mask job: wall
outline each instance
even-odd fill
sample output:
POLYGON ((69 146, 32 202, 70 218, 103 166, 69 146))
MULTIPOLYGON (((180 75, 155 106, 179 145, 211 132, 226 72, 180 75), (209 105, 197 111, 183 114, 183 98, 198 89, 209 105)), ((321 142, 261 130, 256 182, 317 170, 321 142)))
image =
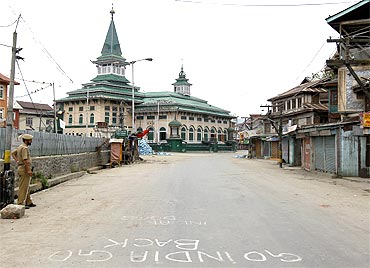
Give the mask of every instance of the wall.
MULTIPOLYGON (((87 169, 109 163, 110 159, 110 151, 103 151, 99 152, 94 152, 75 154, 56 156, 48 156, 36 157, 32 158, 32 164, 34 167, 34 172, 40 172, 44 175, 47 176, 51 175, 53 179, 54 178, 63 175, 79 171, 87 170, 87 169)), ((18 185, 17 180, 18 180, 16 163, 13 161, 11 161, 11 169, 16 172, 16 185, 18 185)), ((0 160, 0 170, 3 170, 3 160, 0 160)))

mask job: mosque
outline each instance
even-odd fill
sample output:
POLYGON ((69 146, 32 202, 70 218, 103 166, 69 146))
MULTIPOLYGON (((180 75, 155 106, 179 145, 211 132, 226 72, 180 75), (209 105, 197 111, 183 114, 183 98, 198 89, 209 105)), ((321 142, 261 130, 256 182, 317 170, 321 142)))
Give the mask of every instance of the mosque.
MULTIPOLYGON (((67 93, 67 97, 57 100, 56 103, 65 124, 63 133, 69 135, 83 135, 101 137, 110 137, 118 129, 126 129, 130 132, 148 129, 150 133, 146 136, 149 142, 164 142, 170 136, 170 129, 169 124, 175 122, 179 125, 179 135, 182 140, 191 143, 198 143, 203 141, 216 140, 222 143, 227 140, 227 134, 234 118, 229 111, 210 105, 207 101, 191 96, 191 86, 182 66, 179 76, 173 84, 173 91, 149 92, 142 92, 125 77, 126 67, 136 62, 129 62, 123 57, 114 21, 115 10, 110 11, 111 21, 100 56, 93 62, 97 68, 97 75, 90 82, 83 84, 81 88, 67 93)), ((149 58, 144 60, 153 60, 149 58)))

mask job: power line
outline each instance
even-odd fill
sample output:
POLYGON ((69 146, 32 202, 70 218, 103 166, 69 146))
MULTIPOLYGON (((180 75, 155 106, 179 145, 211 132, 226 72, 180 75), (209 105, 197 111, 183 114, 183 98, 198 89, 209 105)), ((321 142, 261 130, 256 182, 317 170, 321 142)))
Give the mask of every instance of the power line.
MULTIPOLYGON (((26 96, 28 95, 37 114, 41 118, 42 114, 42 110, 40 113, 39 111, 36 107, 35 103, 33 101, 30 93, 28 89, 27 85, 24 80, 25 79, 23 79, 24 85, 28 94, 26 96)), ((23 78, 23 73, 22 72, 20 68, 18 60, 16 60, 16 61, 18 68, 19 71, 22 78, 23 78)), ((46 124, 40 120, 40 121, 46 128, 46 124)))
POLYGON ((174 0, 175 2, 179 2, 197 4, 209 4, 227 6, 235 6, 256 7, 291 7, 312 6, 333 5, 348 3, 352 3, 357 1, 348 1, 334 2, 316 3, 312 3, 292 4, 251 4, 231 3, 224 3, 208 2, 192 0, 174 0))
POLYGON ((5 28, 5 27, 9 27, 15 24, 16 22, 17 24, 18 19, 16 20, 12 23, 8 25, 0 25, 0 27, 5 28))
MULTIPOLYGON (((70 80, 71 83, 73 83, 73 81, 63 69, 50 53, 41 42, 41 41, 37 39, 35 33, 34 33, 29 25, 21 15, 19 15, 18 21, 20 17, 32 35, 32 39, 33 39, 35 43, 39 45, 41 50, 51 62, 55 64, 58 71, 70 80)), ((14 10, 10 5, 10 1, 8 7, 12 10, 13 14, 16 14, 14 10)))

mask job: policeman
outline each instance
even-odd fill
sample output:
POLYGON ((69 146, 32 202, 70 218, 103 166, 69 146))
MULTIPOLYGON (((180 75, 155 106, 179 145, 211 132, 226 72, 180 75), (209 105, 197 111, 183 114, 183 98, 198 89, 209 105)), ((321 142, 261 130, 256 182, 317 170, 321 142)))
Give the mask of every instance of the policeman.
POLYGON ((20 137, 23 139, 23 143, 17 149, 12 152, 12 157, 17 161, 19 178, 20 179, 18 195, 18 205, 23 205, 25 201, 25 208, 27 209, 37 206, 31 201, 29 187, 32 175, 32 170, 30 153, 28 148, 32 143, 33 136, 29 134, 24 134, 20 137))

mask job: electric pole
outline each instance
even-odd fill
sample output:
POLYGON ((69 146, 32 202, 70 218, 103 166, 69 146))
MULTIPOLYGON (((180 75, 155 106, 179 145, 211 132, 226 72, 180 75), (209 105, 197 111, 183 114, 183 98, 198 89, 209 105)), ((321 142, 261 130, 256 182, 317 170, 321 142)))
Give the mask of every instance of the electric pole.
POLYGON ((283 102, 281 102, 275 105, 261 105, 260 107, 274 108, 278 108, 279 110, 279 124, 277 128, 276 125, 275 121, 271 120, 271 122, 273 126, 278 133, 279 145, 278 144, 279 154, 279 167, 282 168, 283 161, 282 152, 282 134, 283 130, 282 126, 283 122, 282 121, 283 102))

